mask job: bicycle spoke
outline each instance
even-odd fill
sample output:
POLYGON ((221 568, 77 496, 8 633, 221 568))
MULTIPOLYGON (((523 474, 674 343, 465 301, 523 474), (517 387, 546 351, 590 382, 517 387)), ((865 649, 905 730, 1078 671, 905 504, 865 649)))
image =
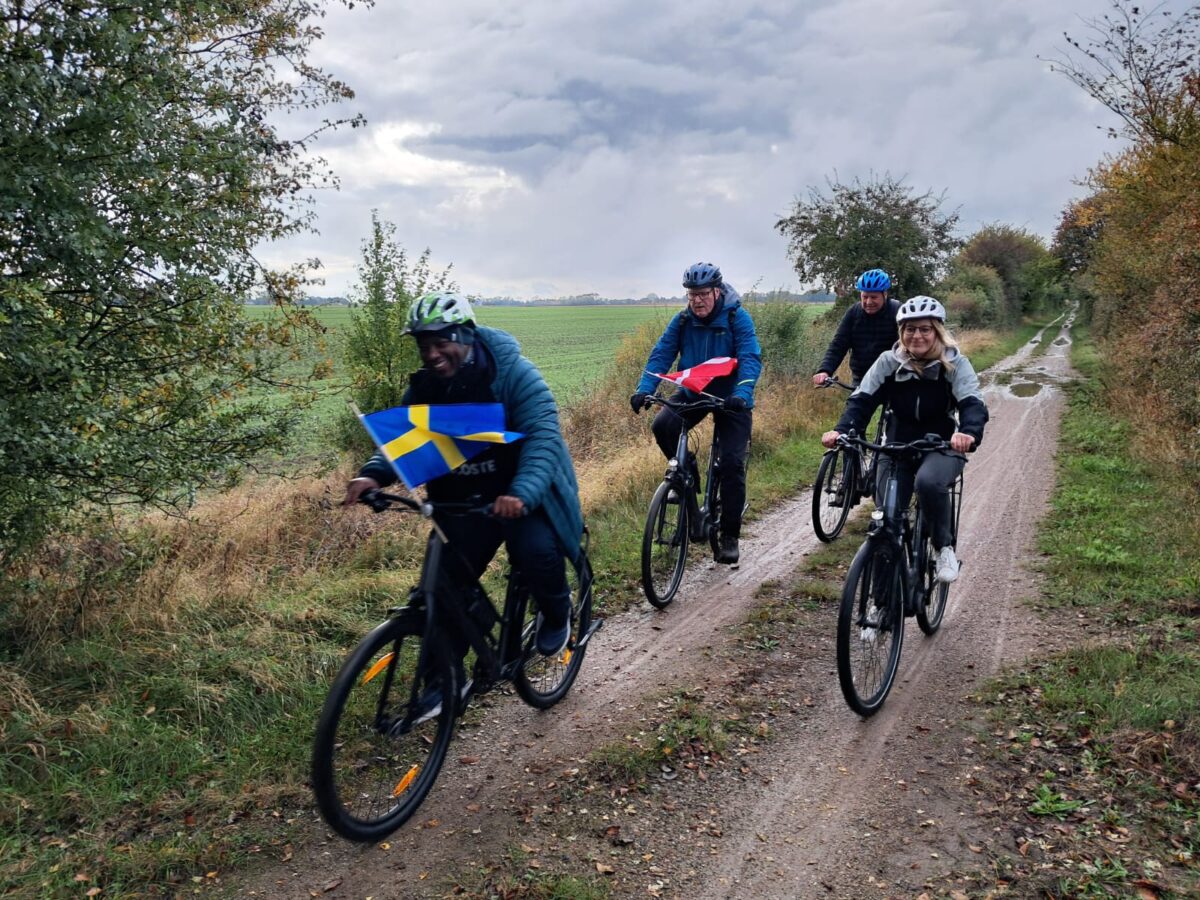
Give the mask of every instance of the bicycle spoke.
POLYGON ((436 779, 452 732, 454 705, 450 700, 457 689, 449 659, 441 651, 432 651, 421 667, 422 622, 402 617, 385 623, 365 638, 346 663, 330 691, 317 731, 313 754, 313 787, 323 816, 338 833, 353 840, 373 841, 395 830, 415 812, 436 779))
POLYGON ((680 490, 672 486, 670 482, 662 482, 652 499, 643 536, 642 557, 643 588, 649 602, 660 608, 670 603, 678 589, 687 560, 687 551, 689 540, 687 503, 680 490))
POLYGON ((901 605, 901 573, 888 546, 867 542, 859 551, 848 574, 839 614, 837 645, 839 680, 848 705, 861 715, 871 715, 881 706, 893 683, 903 639, 903 615, 901 605))

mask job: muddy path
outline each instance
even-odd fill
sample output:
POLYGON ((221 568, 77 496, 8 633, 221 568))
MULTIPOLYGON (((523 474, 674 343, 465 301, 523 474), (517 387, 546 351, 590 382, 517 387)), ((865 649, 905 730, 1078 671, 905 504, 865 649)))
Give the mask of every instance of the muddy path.
MULTIPOLYGON (((981 829, 968 802, 973 754, 959 727, 971 687, 1040 644, 1039 626, 1018 602, 1033 591, 1033 578, 1023 566, 1051 487, 1062 396, 1056 385, 1067 376, 1068 321, 1044 355, 1034 357, 1032 343, 991 370, 984 379, 991 419, 983 445, 967 467, 960 549, 964 570, 952 593, 941 634, 928 640, 910 623, 897 683, 881 713, 864 722, 844 707, 834 671, 833 619, 826 617, 796 636, 791 688, 805 694, 804 712, 780 723, 769 753, 756 760, 754 778, 702 787, 699 801, 721 820, 720 840, 688 841, 664 835, 648 844, 656 876, 648 882, 613 881, 612 896, 684 896, 692 898, 908 896, 956 861, 969 859, 996 836, 981 829)), ((540 714, 510 696, 486 697, 457 734, 438 782, 416 818, 383 845, 354 846, 332 836, 314 816, 304 838, 276 859, 222 886, 232 896, 417 898, 446 896, 448 873, 469 873, 533 843, 562 845, 558 869, 594 875, 595 870, 571 854, 572 835, 537 831, 534 813, 564 773, 575 771, 592 750, 646 726, 667 691, 720 681, 729 666, 731 631, 759 602, 760 585, 788 578, 814 546, 807 491, 758 519, 745 535, 740 569, 704 562, 689 569, 677 601, 663 613, 642 605, 610 619, 598 634, 574 690, 557 708, 540 714)))
MULTIPOLYGON (((831 665, 824 680, 814 680, 816 706, 832 715, 819 717, 790 740, 779 742, 767 781, 758 792, 744 791, 734 826, 740 836, 698 869, 697 898, 845 896, 914 896, 940 871, 977 859, 999 836, 977 824, 967 803, 974 759, 970 741, 955 725, 970 715, 963 699, 979 681, 1048 642, 1039 621, 1019 603, 1035 589, 1034 577, 1022 563, 1034 554, 1033 539, 1054 481, 1054 458, 1063 398, 1058 386, 1068 375, 1069 321, 1064 321, 1044 356, 1031 356, 1036 340, 989 371, 983 380, 990 418, 984 442, 968 464, 959 553, 964 568, 950 595, 942 630, 933 639, 908 626, 898 681, 881 712, 865 721, 845 710, 831 665)), ((829 659, 834 653, 832 633, 826 639, 829 659)))

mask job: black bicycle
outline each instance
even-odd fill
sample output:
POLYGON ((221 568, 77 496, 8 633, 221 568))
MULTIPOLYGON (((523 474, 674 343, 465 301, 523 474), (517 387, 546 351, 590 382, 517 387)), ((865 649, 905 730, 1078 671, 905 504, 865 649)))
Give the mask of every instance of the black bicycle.
MULTIPOLYGON (((837 663, 840 686, 849 707, 864 717, 874 714, 882 705, 893 684, 902 650, 905 614, 914 614, 924 634, 933 635, 941 627, 950 585, 935 579, 936 563, 930 527, 916 503, 915 523, 909 525, 909 509, 898 509, 898 478, 894 466, 882 489, 882 507, 872 512, 867 537, 850 566, 841 598, 837 629, 837 663)), ((849 433, 838 438, 839 444, 873 450, 914 464, 926 452, 952 452, 948 443, 934 434, 910 443, 873 444, 849 433)), ((951 489, 951 546, 956 546, 962 494, 961 475, 951 489)))
MULTIPOLYGON (((812 490, 812 521, 815 534, 823 542, 831 542, 839 536, 853 507, 863 499, 872 495, 876 479, 877 457, 874 452, 864 453, 858 446, 839 446, 824 453, 812 490)), ((876 443, 882 442, 890 410, 885 408, 879 418, 875 439, 876 443)), ((819 387, 838 387, 849 392, 854 389, 832 376, 819 387)))
MULTIPOLYGON (((686 418, 680 433, 675 455, 668 461, 667 470, 650 503, 642 543, 642 585, 648 601, 657 608, 665 608, 674 598, 681 583, 687 560, 689 543, 707 540, 715 556, 719 550, 721 506, 719 477, 720 451, 719 438, 714 430, 705 479, 701 481, 692 434, 693 426, 688 426, 686 418)), ((688 403, 650 395, 646 405, 660 405, 681 415, 693 412, 724 409, 723 400, 706 397, 688 403)))
POLYGON ((511 681, 522 699, 536 708, 549 708, 565 696, 579 673, 589 641, 603 621, 592 619, 592 574, 585 547, 573 574, 571 635, 566 648, 553 658, 540 655, 535 647, 537 613, 520 572, 510 567, 503 612, 499 614, 478 581, 465 590, 443 577, 441 562, 445 553, 455 553, 437 523, 442 516, 489 514, 489 508, 459 503, 421 503, 405 497, 372 490, 361 499, 378 512, 393 506, 414 511, 433 521, 419 582, 411 591, 406 604, 389 610, 387 619, 368 634, 345 661, 330 690, 317 725, 312 758, 312 785, 322 817, 339 834, 354 841, 378 841, 410 819, 432 788, 444 760, 457 716, 464 710, 469 698, 511 681), (465 674, 452 648, 468 646, 476 652, 472 679, 462 684, 465 674))

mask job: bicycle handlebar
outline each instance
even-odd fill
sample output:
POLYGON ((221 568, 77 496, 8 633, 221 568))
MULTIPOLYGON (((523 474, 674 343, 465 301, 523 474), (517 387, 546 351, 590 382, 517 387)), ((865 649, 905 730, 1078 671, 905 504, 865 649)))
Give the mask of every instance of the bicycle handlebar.
POLYGON ((818 389, 822 389, 834 386, 841 388, 849 393, 855 389, 852 386, 840 381, 836 376, 830 376, 822 384, 814 386, 818 389))
POLYGON ((724 400, 711 397, 703 397, 695 401, 685 402, 679 402, 652 394, 647 396, 645 403, 646 407, 658 405, 668 408, 678 413, 702 410, 718 410, 724 408, 724 400))
POLYGON ((897 455, 907 452, 934 452, 944 450, 955 452, 948 441, 935 434, 928 434, 921 438, 911 442, 896 442, 874 443, 860 437, 852 431, 838 436, 837 443, 843 446, 851 444, 890 455, 897 455))
POLYGON ((460 501, 445 501, 433 502, 428 500, 418 501, 405 496, 388 493, 380 489, 365 491, 359 498, 358 502, 368 506, 378 513, 388 509, 397 504, 428 518, 438 513, 450 515, 492 515, 492 503, 482 504, 460 501))

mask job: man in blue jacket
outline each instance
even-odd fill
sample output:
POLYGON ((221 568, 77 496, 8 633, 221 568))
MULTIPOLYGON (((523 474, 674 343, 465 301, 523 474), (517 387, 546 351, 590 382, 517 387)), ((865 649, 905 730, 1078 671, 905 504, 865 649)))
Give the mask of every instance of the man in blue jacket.
MULTIPOLYGON (((570 632, 570 595, 563 559, 576 563, 580 557, 583 522, 574 467, 560 429, 557 407, 543 376, 521 352, 518 342, 504 331, 478 326, 468 300, 455 292, 433 292, 416 299, 410 310, 406 332, 415 336, 424 367, 412 375, 401 405, 500 402, 505 410, 505 429, 525 434, 513 444, 494 444, 454 471, 429 482, 425 488, 432 501, 462 501, 470 498, 492 503, 493 518, 447 518, 439 523, 469 571, 447 572, 450 577, 468 584, 476 581, 504 542, 511 562, 524 573, 540 613, 535 647, 543 655, 554 656, 566 646, 570 632)), ((389 461, 377 452, 348 485, 344 505, 356 502, 364 492, 391 484, 398 479, 389 461)))
MULTIPOLYGON (((668 373, 677 358, 679 371, 716 357, 736 357, 738 364, 734 374, 713 380, 705 391, 723 399, 724 408, 713 413, 721 448, 719 479, 722 498, 719 549, 715 560, 731 565, 738 562, 741 519, 745 504, 746 487, 745 464, 751 431, 754 388, 761 372, 761 350, 751 317, 742 306, 736 289, 724 282, 719 268, 709 263, 698 263, 685 270, 683 281, 689 306, 674 316, 650 355, 640 381, 630 400, 634 413, 640 412, 660 381, 651 373, 668 373)), ((657 443, 666 457, 673 457, 684 422, 679 413, 664 407, 656 416, 652 427, 657 443)), ((688 425, 693 425, 708 413, 688 413, 688 425)), ((681 388, 681 399, 695 399, 691 392, 681 388)))

